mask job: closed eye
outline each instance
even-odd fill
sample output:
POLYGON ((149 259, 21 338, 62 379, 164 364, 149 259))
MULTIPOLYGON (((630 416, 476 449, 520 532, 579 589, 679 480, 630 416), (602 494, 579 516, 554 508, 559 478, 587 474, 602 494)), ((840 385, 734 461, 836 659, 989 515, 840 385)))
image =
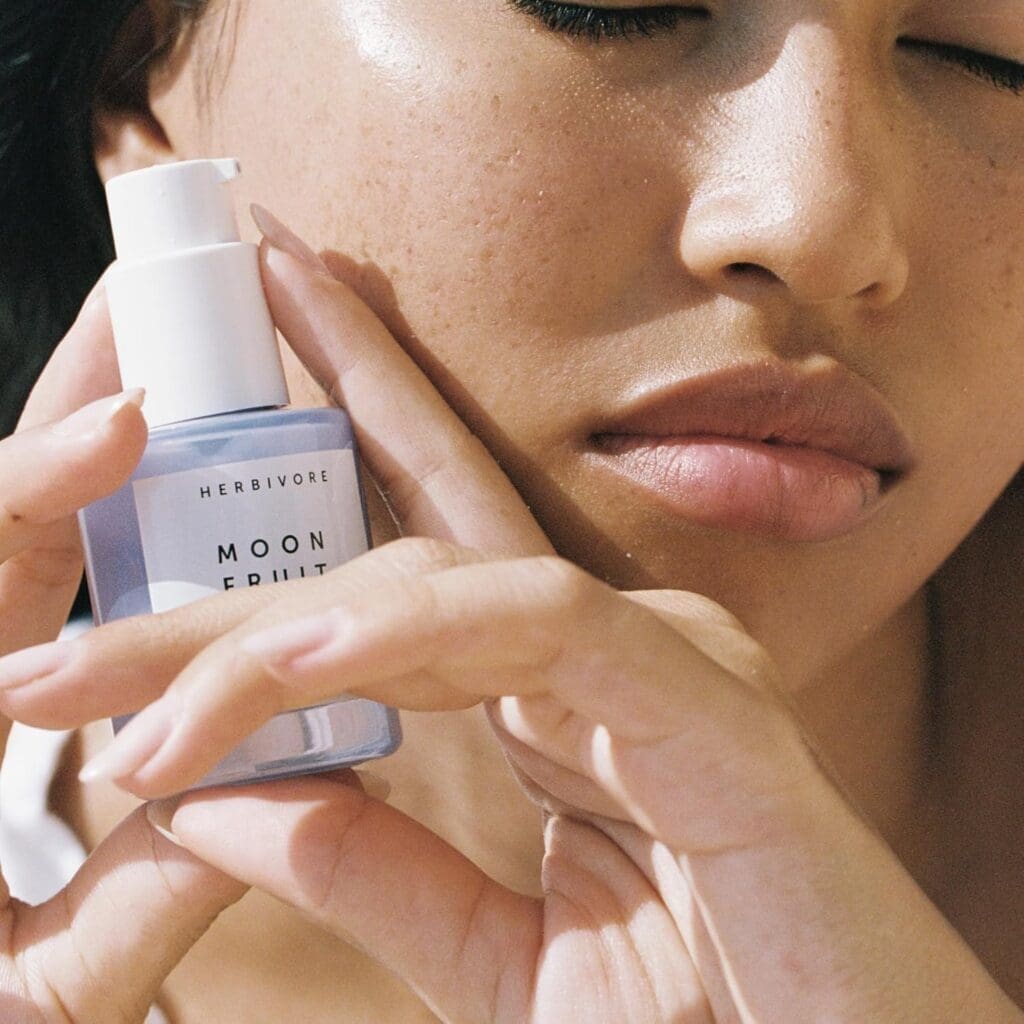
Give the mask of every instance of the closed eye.
MULTIPOLYGON (((682 21, 707 20, 711 17, 708 9, 698 6, 662 5, 650 7, 606 8, 548 0, 505 0, 509 6, 540 21, 550 30, 571 36, 584 38, 596 43, 608 39, 626 39, 636 37, 647 37, 674 30, 682 21)), ((904 49, 920 53, 960 69, 977 78, 1018 95, 1024 94, 1024 64, 1019 62, 958 45, 901 36, 898 42, 904 49)))
POLYGON ((954 65, 998 87, 1006 89, 1018 95, 1024 94, 1024 64, 1008 59, 988 54, 961 46, 903 37, 898 43, 906 49, 924 53, 943 62, 954 65))
POLYGON ((608 39, 626 39, 636 37, 648 37, 675 29, 683 20, 707 20, 711 13, 704 8, 673 5, 611 9, 549 0, 506 0, 511 7, 537 19, 553 31, 598 42, 608 39))

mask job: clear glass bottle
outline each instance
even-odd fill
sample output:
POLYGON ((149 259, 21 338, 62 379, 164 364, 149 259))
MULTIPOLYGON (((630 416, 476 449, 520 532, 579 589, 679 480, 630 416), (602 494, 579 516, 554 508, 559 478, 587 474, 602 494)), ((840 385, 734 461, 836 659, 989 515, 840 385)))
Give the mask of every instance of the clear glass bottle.
MULTIPOLYGON (((212 160, 163 165, 111 179, 107 189, 119 259, 105 277, 124 387, 146 387, 145 414, 152 430, 145 454, 129 482, 113 495, 86 508, 79 515, 95 622, 99 624, 128 616, 165 611, 217 592, 320 575, 369 549, 370 535, 354 437, 347 414, 337 408, 289 409, 276 336, 261 287, 255 246, 240 242, 224 183, 238 174, 237 160, 212 160)), ((397 711, 366 699, 342 699, 274 717, 219 763, 196 787, 271 779, 341 767, 392 753, 402 740, 397 711)), ((115 731, 131 717, 114 719, 115 731)))

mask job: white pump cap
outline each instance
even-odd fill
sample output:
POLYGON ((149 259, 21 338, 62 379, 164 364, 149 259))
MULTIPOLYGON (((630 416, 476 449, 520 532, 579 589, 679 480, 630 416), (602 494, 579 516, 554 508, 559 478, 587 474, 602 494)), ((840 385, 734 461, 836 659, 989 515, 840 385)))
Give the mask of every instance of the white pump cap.
POLYGON ((145 416, 150 427, 234 411, 288 404, 288 395, 274 327, 262 288, 256 245, 241 242, 227 183, 240 173, 235 158, 162 164, 109 179, 106 190, 118 259, 106 273, 105 280, 123 388, 146 388, 145 416))

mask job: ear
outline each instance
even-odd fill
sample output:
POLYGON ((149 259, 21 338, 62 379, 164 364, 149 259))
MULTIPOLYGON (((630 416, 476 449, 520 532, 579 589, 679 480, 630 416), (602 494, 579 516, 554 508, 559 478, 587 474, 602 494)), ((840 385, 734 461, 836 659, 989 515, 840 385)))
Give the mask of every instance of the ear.
POLYGON ((164 101, 176 91, 174 84, 187 73, 188 64, 180 50, 181 27, 174 12, 175 5, 164 0, 142 0, 127 18, 112 47, 101 74, 92 111, 93 150, 95 163, 101 181, 129 171, 186 158, 180 151, 180 142, 168 128, 173 105, 164 101))

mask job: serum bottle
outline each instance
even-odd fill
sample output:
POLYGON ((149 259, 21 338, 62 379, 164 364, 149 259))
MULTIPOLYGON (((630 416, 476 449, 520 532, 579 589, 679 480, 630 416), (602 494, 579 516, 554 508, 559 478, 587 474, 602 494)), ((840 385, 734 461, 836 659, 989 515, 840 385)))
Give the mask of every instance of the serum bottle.
MULTIPOLYGON (((139 466, 124 488, 79 512, 90 594, 97 624, 135 615, 165 611, 222 591, 320 575, 369 549, 370 537, 353 433, 347 414, 336 408, 290 409, 275 328, 263 293, 256 245, 241 242, 227 183, 240 173, 236 159, 217 159, 165 164, 115 177, 106 186, 117 256, 105 279, 123 388, 143 387, 150 440, 139 466)), ((402 742, 397 711, 366 699, 344 699, 276 716, 221 761, 196 787, 264 780, 326 770, 388 755, 402 742)), ((129 720, 127 716, 113 720, 115 732, 129 720)))

